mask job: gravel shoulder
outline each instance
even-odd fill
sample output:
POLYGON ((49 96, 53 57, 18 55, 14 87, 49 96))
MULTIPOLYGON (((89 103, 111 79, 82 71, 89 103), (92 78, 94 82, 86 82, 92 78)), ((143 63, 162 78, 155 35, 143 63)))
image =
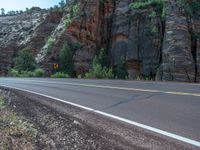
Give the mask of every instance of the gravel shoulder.
POLYGON ((104 149, 109 150, 114 149, 118 150, 129 149, 134 149, 138 150, 143 149, 163 150, 170 149, 168 150, 185 149, 197 149, 197 148, 156 134, 131 126, 127 124, 116 121, 79 108, 51 100, 47 98, 32 94, 14 90, 1 88, 0 95, 5 100, 5 104, 0 102, 1 107, 0 108, 0 140, 0 149, 25 149, 29 150, 36 149, 48 149, 56 150, 54 149, 76 150, 80 149, 93 150, 104 149), (14 116, 15 121, 4 118, 10 118, 10 116, 14 116))

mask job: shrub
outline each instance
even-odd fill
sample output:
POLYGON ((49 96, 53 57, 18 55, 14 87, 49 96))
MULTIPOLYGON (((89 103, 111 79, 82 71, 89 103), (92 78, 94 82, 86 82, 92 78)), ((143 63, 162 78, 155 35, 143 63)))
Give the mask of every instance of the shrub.
POLYGON ((65 73, 71 76, 73 75, 74 68, 73 57, 71 50, 68 44, 65 42, 63 45, 63 46, 60 52, 59 56, 60 70, 59 68, 60 72, 61 72, 65 73))
POLYGON ((200 2, 196 1, 198 0, 193 0, 190 5, 191 8, 193 12, 200 10, 200 2))
MULTIPOLYGON (((165 16, 162 16, 163 12, 164 4, 164 0, 142 0, 144 1, 140 1, 132 2, 129 6, 129 8, 133 10, 138 10, 147 9, 150 7, 152 7, 156 13, 156 15, 155 13, 153 14, 150 15, 155 17, 155 15, 164 19, 164 18, 161 17, 164 17, 165 16)), ((136 13, 138 11, 134 12, 136 13)))
POLYGON ((19 77, 20 75, 19 76, 19 71, 18 71, 15 69, 10 69, 8 73, 9 76, 15 77, 19 77))
POLYGON ((158 33, 159 32, 156 26, 152 26, 154 27, 151 27, 151 33, 158 33))
POLYGON ((71 18, 75 17, 77 13, 79 10, 79 5, 77 4, 75 5, 73 5, 70 9, 70 18, 71 18))
POLYGON ((34 72, 34 76, 37 77, 44 77, 45 75, 45 71, 43 69, 39 68, 37 69, 35 69, 34 72))
POLYGON ((153 18, 157 17, 157 13, 154 11, 152 11, 149 15, 149 17, 153 18))
POLYGON ((43 69, 39 68, 37 69, 36 69, 33 71, 20 71, 13 69, 10 70, 8 74, 10 75, 8 76, 17 77, 44 77, 45 73, 45 71, 43 69))
POLYGON ((74 48, 77 50, 81 49, 82 47, 80 43, 81 42, 78 42, 74 44, 74 48))
POLYGON ((113 71, 113 69, 111 68, 109 68, 106 73, 105 76, 105 78, 110 79, 114 79, 115 77, 113 71))
POLYGON ((147 0, 143 1, 139 1, 131 3, 129 6, 131 9, 145 9, 151 6, 152 7, 163 8, 163 0, 147 0))
POLYGON ((70 78, 70 76, 69 75, 62 72, 58 72, 56 73, 52 75, 51 74, 51 78, 70 78))
POLYGON ((89 78, 96 79, 94 78, 101 79, 105 78, 108 79, 113 79, 114 77, 113 70, 110 68, 104 67, 103 68, 101 64, 97 63, 97 59, 95 56, 95 60, 94 58, 92 68, 88 73, 85 74, 85 78, 89 78))
POLYGON ((34 77, 34 72, 30 71, 21 71, 19 75, 21 77, 34 77))
POLYGON ((55 40, 51 37, 50 36, 46 42, 47 44, 47 53, 48 55, 51 54, 52 50, 52 46, 55 40))
POLYGON ((119 62, 115 68, 115 70, 114 70, 116 78, 121 79, 126 79, 126 78, 128 75, 126 64, 126 59, 125 61, 124 57, 121 57, 120 61, 119 62))
POLYGON ((100 51, 98 58, 98 62, 104 67, 108 67, 109 66, 108 59, 108 55, 106 49, 102 48, 100 51))
POLYGON ((35 59, 33 55, 30 51, 30 50, 26 48, 22 50, 21 50, 15 60, 15 66, 14 68, 19 71, 32 71, 36 68, 36 64, 35 59))
POLYGON ((0 94, 0 109, 2 109, 6 107, 6 105, 7 105, 5 100, 3 96, 0 94))

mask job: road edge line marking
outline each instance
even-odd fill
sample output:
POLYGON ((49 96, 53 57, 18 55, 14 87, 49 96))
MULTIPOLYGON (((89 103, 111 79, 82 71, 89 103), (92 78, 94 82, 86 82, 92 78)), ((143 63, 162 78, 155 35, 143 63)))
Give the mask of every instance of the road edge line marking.
POLYGON ((200 142, 195 140, 190 139, 185 137, 174 134, 163 130, 159 129, 146 125, 136 122, 120 117, 110 114, 104 112, 91 108, 81 105, 64 100, 54 97, 43 94, 36 92, 20 88, 19 88, 12 86, 0 85, 0 86, 8 88, 17 90, 26 92, 38 95, 48 98, 56 100, 60 102, 62 102, 76 107, 84 109, 89 111, 94 112, 101 115, 114 119, 130 124, 147 130, 169 137, 177 140, 186 143, 199 147, 200 147, 200 142))

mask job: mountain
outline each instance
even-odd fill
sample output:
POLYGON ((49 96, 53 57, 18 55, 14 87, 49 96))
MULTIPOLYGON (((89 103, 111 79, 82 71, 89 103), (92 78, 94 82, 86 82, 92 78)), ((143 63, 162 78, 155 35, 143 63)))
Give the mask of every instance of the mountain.
POLYGON ((42 68, 44 68, 47 74, 51 74, 53 70, 53 64, 58 62, 59 53, 64 43, 67 42, 72 50, 75 70, 77 76, 82 73, 88 72, 91 67, 92 62, 95 56, 104 48, 109 57, 109 65, 113 67, 117 66, 123 57, 126 61, 127 70, 130 77, 135 78, 141 76, 155 78, 156 80, 171 81, 196 82, 200 82, 200 0, 168 0, 164 1, 160 0, 146 0, 141 1, 125 0, 81 0, 72 2, 62 10, 50 10, 46 11, 34 8, 30 13, 24 13, 12 16, 0 16, 0 75, 6 75, 9 68, 13 67, 15 58, 20 50, 26 47, 29 48, 42 68))

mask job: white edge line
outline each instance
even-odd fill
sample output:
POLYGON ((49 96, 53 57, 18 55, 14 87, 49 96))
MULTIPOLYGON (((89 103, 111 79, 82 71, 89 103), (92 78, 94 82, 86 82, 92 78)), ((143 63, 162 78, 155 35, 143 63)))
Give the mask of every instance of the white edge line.
POLYGON ((0 85, 0 86, 4 87, 18 90, 23 91, 34 94, 42 96, 48 98, 53 99, 57 101, 61 102, 77 107, 90 111, 94 112, 98 114, 100 114, 107 117, 114 119, 130 124, 147 130, 152 131, 159 134, 175 139, 181 141, 195 146, 200 147, 200 142, 198 141, 192 140, 188 138, 171 133, 166 131, 162 130, 149 126, 136 122, 120 117, 113 115, 97 110, 87 107, 74 103, 57 98, 43 94, 36 92, 20 88, 19 88, 12 86, 0 85))

